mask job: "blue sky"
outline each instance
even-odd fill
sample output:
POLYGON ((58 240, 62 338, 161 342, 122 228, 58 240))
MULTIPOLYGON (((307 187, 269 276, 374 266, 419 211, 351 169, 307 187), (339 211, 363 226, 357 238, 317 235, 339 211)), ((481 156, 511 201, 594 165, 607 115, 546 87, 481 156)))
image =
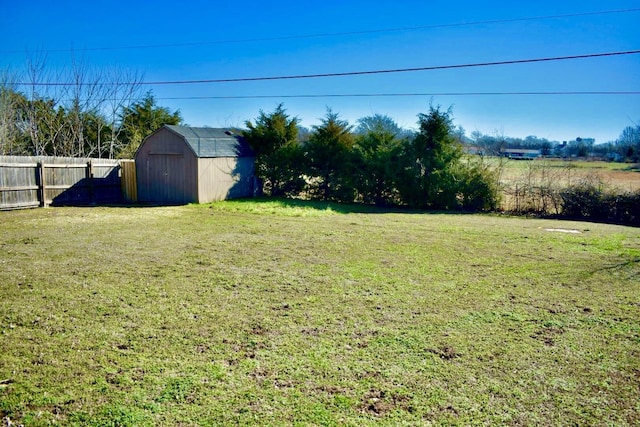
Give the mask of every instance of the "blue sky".
MULTIPOLYGON (((50 80, 74 61, 94 70, 117 68, 142 73, 146 82, 224 79, 333 73, 440 66, 640 50, 640 11, 584 15, 578 14, 640 8, 640 1, 563 0, 527 2, 521 1, 325 1, 321 2, 207 1, 30 1, 0 0, 0 70, 23 71, 27 58, 44 57, 50 80)), ((195 126, 240 126, 256 117, 261 109, 269 113, 280 103, 307 128, 318 123, 328 107, 353 124, 358 118, 378 113, 388 115, 405 128, 416 128, 417 114, 427 111, 430 103, 452 109, 455 123, 468 131, 519 137, 533 135, 559 141, 592 136, 598 144, 617 138, 624 127, 640 123, 640 95, 451 95, 284 98, 237 98, 255 96, 421 94, 501 92, 640 91, 640 54, 621 56, 498 66, 289 80, 144 86, 145 90, 152 90, 160 105, 180 110, 186 123, 195 126)))

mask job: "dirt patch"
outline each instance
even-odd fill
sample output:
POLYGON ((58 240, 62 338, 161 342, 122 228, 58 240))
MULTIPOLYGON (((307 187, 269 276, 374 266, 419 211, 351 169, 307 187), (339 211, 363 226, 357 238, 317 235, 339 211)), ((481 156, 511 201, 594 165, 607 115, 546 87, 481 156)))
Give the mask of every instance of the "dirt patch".
POLYGON ((411 404, 411 396, 385 392, 384 390, 374 390, 372 389, 366 394, 360 407, 363 412, 379 416, 383 416, 395 410, 402 410, 410 412, 413 412, 414 408, 411 404))
POLYGON ((561 335, 565 332, 563 328, 557 327, 545 327, 531 336, 531 338, 537 339, 542 341, 545 345, 550 346, 554 346, 556 338, 561 335))
POLYGON ((436 355, 444 360, 451 360, 457 358, 462 355, 456 351, 453 347, 449 346, 441 346, 440 348, 434 349, 433 348, 427 349, 428 352, 436 355))

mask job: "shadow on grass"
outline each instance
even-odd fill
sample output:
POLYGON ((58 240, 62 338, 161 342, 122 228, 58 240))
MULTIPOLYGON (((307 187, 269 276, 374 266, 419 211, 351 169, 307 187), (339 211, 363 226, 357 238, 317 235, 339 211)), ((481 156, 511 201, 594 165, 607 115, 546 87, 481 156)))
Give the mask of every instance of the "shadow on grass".
POLYGON ((621 271, 626 269, 630 269, 629 277, 640 277, 640 270, 637 270, 634 268, 640 266, 640 258, 635 258, 624 262, 618 263, 600 268, 594 270, 589 273, 591 275, 598 273, 607 272, 611 274, 619 275, 621 271))
POLYGON ((437 210, 423 210, 401 206, 378 206, 359 203, 345 203, 314 200, 293 199, 276 197, 277 198, 265 197, 245 198, 239 198, 208 203, 201 204, 175 203, 155 203, 147 202, 125 203, 107 203, 76 205, 74 207, 83 208, 92 208, 103 207, 112 208, 135 209, 194 205, 192 206, 210 207, 216 203, 231 204, 238 206, 240 210, 249 212, 261 206, 268 207, 280 207, 284 209, 297 209, 306 210, 329 211, 342 214, 349 214, 353 213, 364 214, 368 213, 375 214, 400 213, 405 214, 436 214, 459 215, 471 214, 474 212, 437 210))
POLYGON ((221 203, 228 202, 249 207, 262 204, 269 205, 274 205, 285 208, 312 209, 322 211, 331 211, 342 214, 359 213, 359 214, 366 213, 380 214, 389 213, 418 214, 468 214, 468 212, 460 211, 426 210, 421 210, 413 208, 398 206, 378 206, 356 203, 344 203, 314 200, 310 200, 283 198, 260 197, 256 198, 235 199, 221 203))
POLYGON ((121 203, 98 203, 88 204, 66 205, 51 205, 47 208, 66 207, 89 208, 113 208, 134 209, 147 208, 162 207, 181 206, 185 206, 189 204, 185 203, 161 203, 141 202, 129 203, 123 202, 121 203))

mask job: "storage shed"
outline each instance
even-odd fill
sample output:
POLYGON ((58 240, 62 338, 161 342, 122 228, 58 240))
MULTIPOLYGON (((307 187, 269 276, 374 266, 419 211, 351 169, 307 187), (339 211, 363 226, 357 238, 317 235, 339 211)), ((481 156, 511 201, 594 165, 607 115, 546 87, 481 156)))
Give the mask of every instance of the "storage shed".
POLYGON ((256 185, 254 170, 255 155, 242 136, 230 129, 189 127, 183 126, 165 125, 144 139, 135 156, 138 193, 138 201, 163 204, 205 203, 225 199, 253 196, 256 185))

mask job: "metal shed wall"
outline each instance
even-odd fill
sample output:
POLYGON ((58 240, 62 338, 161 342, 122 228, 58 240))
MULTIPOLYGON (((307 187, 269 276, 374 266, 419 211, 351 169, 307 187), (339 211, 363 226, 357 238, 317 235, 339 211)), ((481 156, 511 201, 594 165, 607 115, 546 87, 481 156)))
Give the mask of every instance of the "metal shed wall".
POLYGON ((198 199, 199 203, 206 203, 214 201, 243 197, 249 197, 253 195, 254 191, 254 157, 219 157, 217 158, 202 158, 198 159, 198 199))
POLYGON ((136 168, 138 184, 138 200, 144 202, 175 204, 198 202, 197 159, 182 137, 164 128, 146 138, 136 155, 136 168))

